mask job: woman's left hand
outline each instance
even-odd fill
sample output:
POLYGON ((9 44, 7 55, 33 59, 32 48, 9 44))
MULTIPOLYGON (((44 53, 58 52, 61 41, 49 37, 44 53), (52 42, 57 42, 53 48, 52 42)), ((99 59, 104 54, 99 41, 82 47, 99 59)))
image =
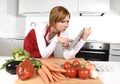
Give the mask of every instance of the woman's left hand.
POLYGON ((68 39, 68 42, 63 42, 62 45, 64 48, 68 48, 71 41, 72 42, 74 40, 68 39))
POLYGON ((58 37, 58 41, 62 44, 62 46, 67 48, 68 46, 69 48, 69 43, 73 40, 66 38, 62 37, 58 37))
POLYGON ((83 32, 84 30, 84 32, 82 36, 82 38, 85 42, 86 41, 88 37, 91 33, 91 28, 90 27, 88 28, 84 28, 83 32))

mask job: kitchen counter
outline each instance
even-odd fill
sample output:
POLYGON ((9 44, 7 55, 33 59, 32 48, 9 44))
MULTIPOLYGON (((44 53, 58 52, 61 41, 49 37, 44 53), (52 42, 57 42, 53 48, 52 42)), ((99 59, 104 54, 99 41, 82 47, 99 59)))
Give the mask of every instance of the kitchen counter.
POLYGON ((21 36, 11 37, 4 37, 0 36, 0 39, 13 39, 24 40, 25 38, 25 36, 21 36))
MULTIPOLYGON (((105 84, 118 84, 120 82, 119 78, 120 74, 120 62, 113 62, 99 61, 94 62, 96 63, 109 64, 111 66, 113 66, 113 70, 112 71, 108 71, 104 72, 106 71, 102 72, 104 71, 99 71, 99 72, 98 75, 99 73, 99 77, 103 82, 105 84)), ((4 84, 9 84, 7 83, 11 84, 15 84, 15 80, 18 79, 17 75, 12 75, 6 72, 4 68, 3 70, 0 70, 0 74, 1 78, 0 76, 0 82, 2 82, 4 84)), ((0 56, 0 66, 1 68, 2 64, 6 62, 5 60, 10 59, 12 58, 10 57, 0 56)))

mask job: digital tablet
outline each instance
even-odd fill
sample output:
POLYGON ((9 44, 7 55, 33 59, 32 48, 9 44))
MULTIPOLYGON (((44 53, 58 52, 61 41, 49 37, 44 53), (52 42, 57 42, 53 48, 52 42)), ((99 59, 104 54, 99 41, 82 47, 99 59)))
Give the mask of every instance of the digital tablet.
POLYGON ((75 39, 71 42, 70 43, 69 47, 68 48, 68 49, 72 49, 78 42, 80 40, 83 33, 83 31, 82 29, 75 39))

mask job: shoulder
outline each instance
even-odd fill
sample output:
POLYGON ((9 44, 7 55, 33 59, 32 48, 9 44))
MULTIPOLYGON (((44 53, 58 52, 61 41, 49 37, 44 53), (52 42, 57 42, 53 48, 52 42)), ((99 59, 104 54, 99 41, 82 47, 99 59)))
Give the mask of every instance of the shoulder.
POLYGON ((35 31, 36 33, 40 33, 41 31, 41 34, 44 34, 46 31, 48 24, 47 22, 45 23, 46 22, 37 24, 37 27, 36 25, 35 31))

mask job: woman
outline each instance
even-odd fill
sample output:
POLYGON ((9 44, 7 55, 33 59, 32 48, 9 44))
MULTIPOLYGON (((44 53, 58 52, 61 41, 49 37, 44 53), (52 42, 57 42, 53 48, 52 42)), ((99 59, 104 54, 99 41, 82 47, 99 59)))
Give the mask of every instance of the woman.
POLYGON ((31 30, 26 37, 24 41, 24 49, 30 53, 30 57, 39 58, 46 58, 53 57, 54 55, 54 51, 57 44, 60 43, 62 45, 63 49, 63 55, 65 59, 70 59, 75 57, 75 55, 81 48, 84 44, 86 40, 90 34, 91 32, 90 28, 84 28, 84 34, 83 32, 82 38, 73 49, 70 50, 66 48, 68 47, 71 40, 69 38, 68 40, 68 35, 66 31, 67 28, 69 23, 70 15, 69 11, 65 8, 61 6, 57 6, 53 8, 50 13, 49 18, 49 24, 45 25, 43 24, 42 26, 42 24, 36 28, 31 30))

